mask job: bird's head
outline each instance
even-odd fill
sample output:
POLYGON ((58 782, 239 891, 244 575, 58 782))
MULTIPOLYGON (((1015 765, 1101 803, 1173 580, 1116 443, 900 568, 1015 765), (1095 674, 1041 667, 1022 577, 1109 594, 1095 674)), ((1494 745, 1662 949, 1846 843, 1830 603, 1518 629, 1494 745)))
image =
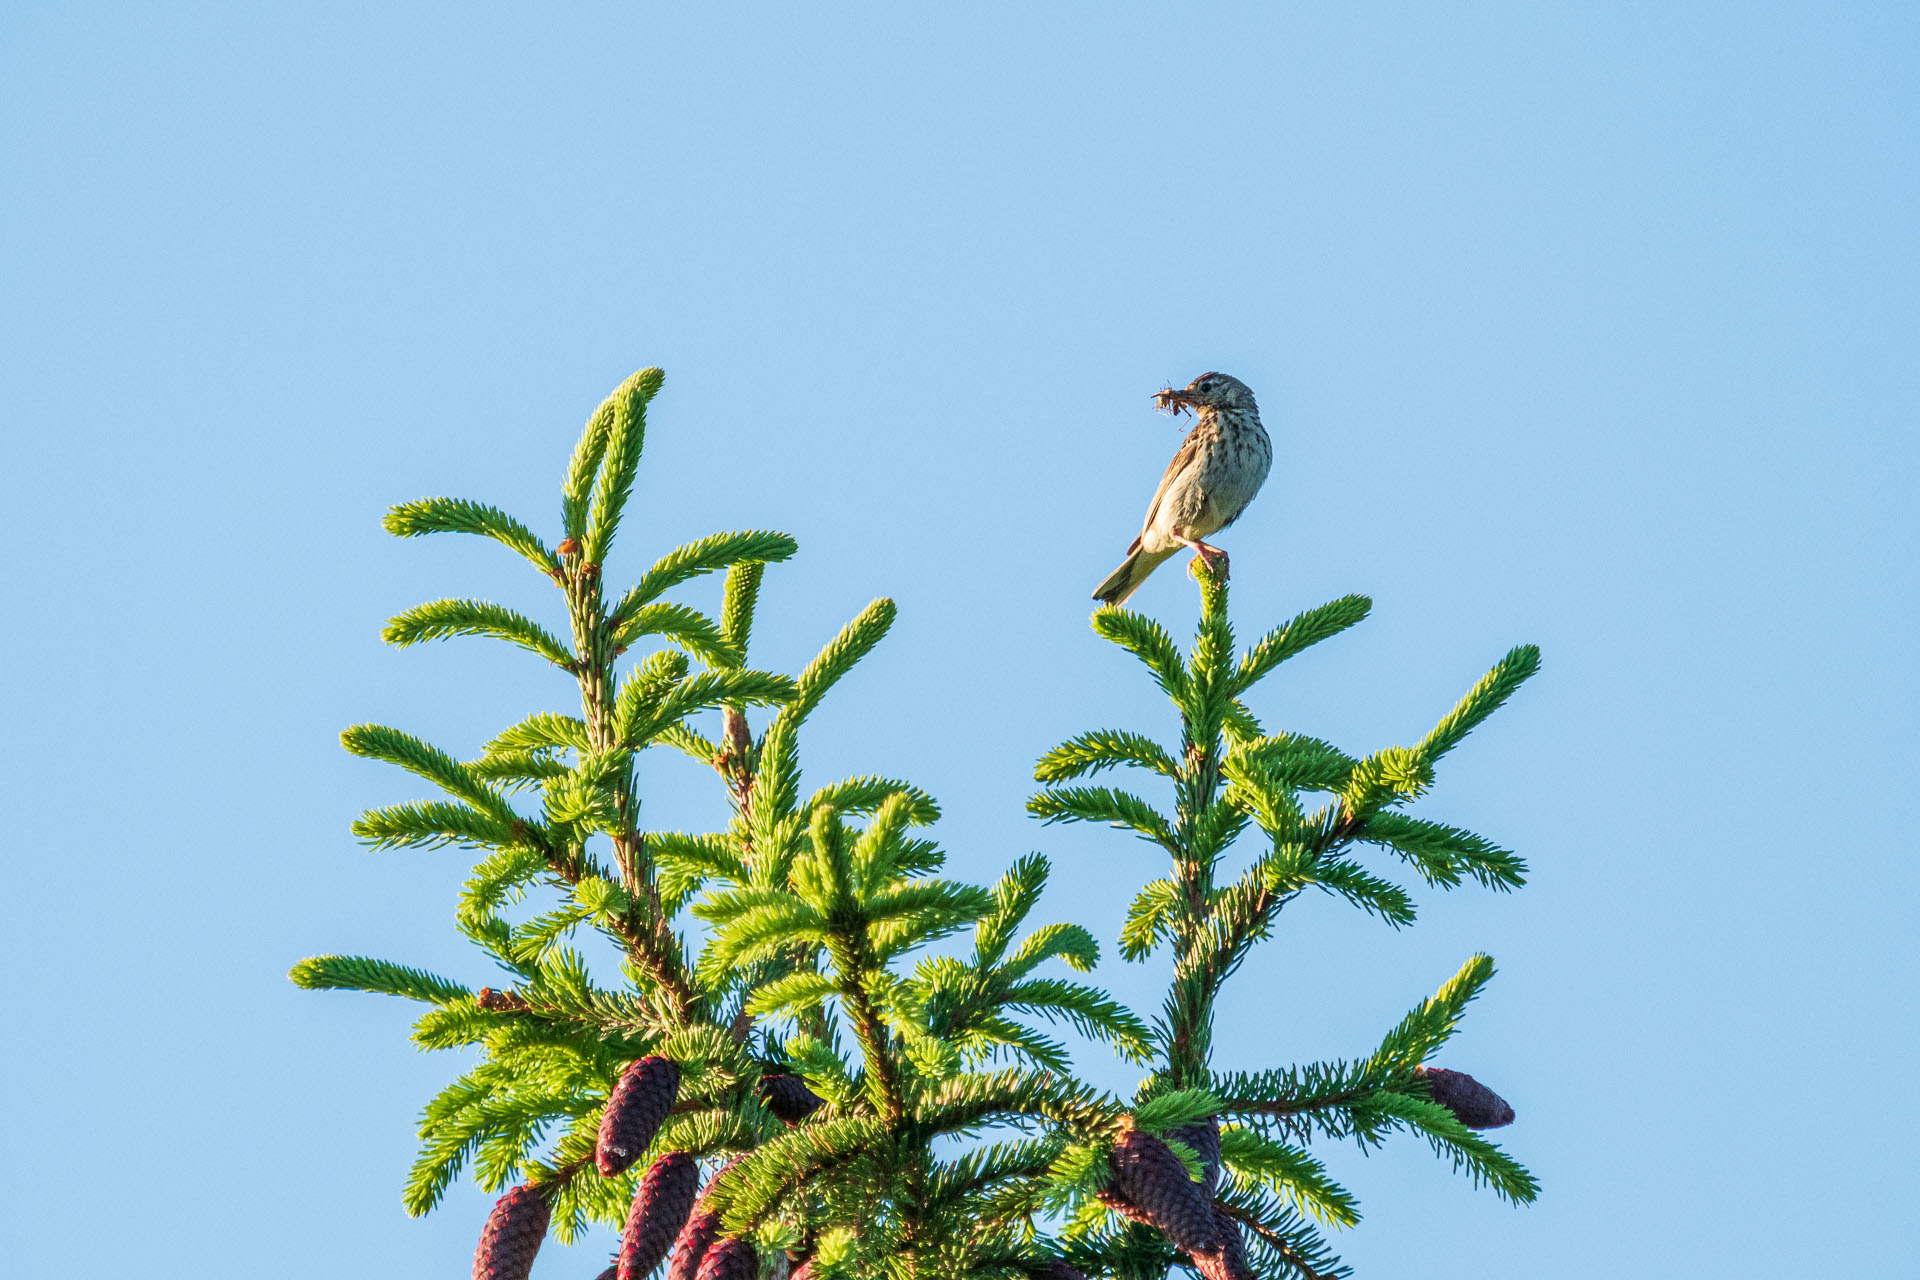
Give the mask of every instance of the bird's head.
POLYGON ((1247 386, 1236 378, 1216 372, 1208 372, 1195 379, 1184 389, 1167 388, 1155 395, 1156 405, 1162 409, 1234 410, 1251 411, 1256 409, 1253 394, 1247 386))

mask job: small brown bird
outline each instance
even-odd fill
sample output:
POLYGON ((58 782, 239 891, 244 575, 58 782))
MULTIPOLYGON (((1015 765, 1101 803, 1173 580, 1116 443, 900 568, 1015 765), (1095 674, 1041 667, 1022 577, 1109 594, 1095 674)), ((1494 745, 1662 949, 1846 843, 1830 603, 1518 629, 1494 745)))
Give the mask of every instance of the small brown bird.
POLYGON ((1198 377, 1185 390, 1165 389, 1155 397, 1161 408, 1192 407, 1199 417, 1168 466, 1146 514, 1142 531, 1129 548, 1128 558, 1093 592, 1094 598, 1108 605, 1122 604, 1160 563, 1184 547, 1191 547, 1210 568, 1227 571, 1228 555, 1202 539, 1234 523, 1257 493, 1271 469, 1272 449, 1250 389, 1236 378, 1211 371, 1198 377))

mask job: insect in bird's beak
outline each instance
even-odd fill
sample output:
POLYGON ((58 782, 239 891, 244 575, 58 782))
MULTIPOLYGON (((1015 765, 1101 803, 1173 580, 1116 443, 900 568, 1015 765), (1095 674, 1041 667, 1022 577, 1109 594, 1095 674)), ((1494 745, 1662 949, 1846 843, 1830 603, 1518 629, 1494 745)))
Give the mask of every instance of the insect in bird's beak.
POLYGON ((1157 412, 1171 413, 1177 416, 1183 412, 1190 412, 1193 399, 1191 391, 1167 387, 1156 393, 1153 397, 1157 412))

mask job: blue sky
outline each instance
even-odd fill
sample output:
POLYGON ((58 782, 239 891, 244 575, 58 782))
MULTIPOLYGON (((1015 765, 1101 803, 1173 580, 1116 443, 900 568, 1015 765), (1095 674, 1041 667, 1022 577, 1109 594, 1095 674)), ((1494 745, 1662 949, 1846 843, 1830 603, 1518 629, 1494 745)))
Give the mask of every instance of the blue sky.
MULTIPOLYGON (((433 492, 492 501, 552 529, 563 459, 592 404, 637 366, 667 368, 616 580, 680 541, 728 527, 785 528, 802 554, 768 575, 759 661, 792 670, 874 595, 898 599, 900 623, 809 729, 811 778, 886 768, 936 793, 955 872, 984 881, 1029 848, 1057 863, 1044 916, 1081 920, 1108 942, 1152 859, 1117 833, 1040 828, 1023 814, 1033 759, 1072 731, 1168 725, 1131 663, 1087 631, 1088 591, 1119 558, 1178 433, 1147 396, 1216 367, 1257 390, 1279 455, 1261 500, 1228 535, 1243 635, 1349 590, 1376 598, 1369 622, 1289 667, 1258 707, 1269 720, 1363 749, 1412 739, 1512 643, 1542 644, 1543 674, 1451 758, 1423 811, 1520 849, 1536 873, 1521 894, 1424 896, 1422 923, 1399 934, 1328 903, 1303 902, 1231 989, 1216 1061, 1249 1068, 1356 1052, 1479 948, 1502 969, 1445 1060, 1495 1083, 1521 1117, 1501 1138, 1544 1179, 1540 1203, 1512 1210, 1407 1143, 1370 1158, 1329 1151, 1368 1216, 1339 1243, 1364 1276, 1891 1274, 1912 1251, 1914 993, 1915 415, 1919 405, 1920 23, 1910 6, 1859 4, 672 6, 16 4, 0 12, 0 419, 4 424, 7 884, 0 936, 15 1007, 0 1079, 14 1106, 0 1195, 15 1275, 80 1277, 133 1258, 151 1276, 459 1274, 490 1197, 465 1187, 424 1222, 399 1207, 415 1109, 456 1067, 410 1048, 399 1002, 294 991, 286 967, 319 951, 370 952, 486 981, 449 926, 459 855, 369 854, 346 831, 358 809, 412 795, 406 782, 338 750, 341 726, 381 720, 463 751, 568 689, 536 661, 471 641, 398 653, 377 641, 385 617, 428 597, 474 594, 546 609, 544 583, 489 546, 395 541, 377 527, 386 505, 433 492)), ((661 761, 643 779, 656 826, 710 822, 719 802, 699 773, 661 761)), ((1188 631, 1191 585, 1164 569, 1134 603, 1188 631)), ((1101 979, 1151 1009, 1163 974, 1110 960, 1101 979)), ((551 1249, 535 1276, 593 1275, 604 1253, 551 1249)))

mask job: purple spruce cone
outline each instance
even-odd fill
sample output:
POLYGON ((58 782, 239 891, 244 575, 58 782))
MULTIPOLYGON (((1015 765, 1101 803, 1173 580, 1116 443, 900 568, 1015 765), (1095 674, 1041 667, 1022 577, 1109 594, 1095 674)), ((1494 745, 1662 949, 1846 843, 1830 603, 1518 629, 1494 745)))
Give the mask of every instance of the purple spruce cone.
POLYGON ((696 1280, 758 1280, 758 1259, 751 1244, 742 1239, 726 1239, 717 1242, 710 1247, 700 1265, 696 1280))
POLYGON ((617 1280, 644 1280, 667 1256, 688 1218, 699 1190, 699 1163, 685 1152, 674 1151, 657 1158, 643 1176, 625 1224, 617 1267, 617 1280))
POLYGON ((1221 1142, 1217 1117, 1209 1117, 1202 1121, 1170 1129, 1163 1135, 1166 1139, 1180 1142, 1194 1151, 1200 1158, 1205 1175, 1202 1190, 1210 1201, 1218 1188, 1221 1168, 1221 1142))
POLYGON ((1084 1273, 1062 1260, 1054 1259, 1037 1271, 1033 1273, 1037 1280, 1088 1280, 1084 1273))
POLYGON ((1211 1201, 1188 1174, 1185 1166, 1161 1140, 1137 1130, 1129 1130, 1118 1142, 1109 1158, 1114 1190, 1177 1247, 1194 1255, 1213 1250, 1219 1242, 1211 1201))
POLYGON ((1205 1280, 1257 1280, 1249 1259, 1240 1223, 1216 1206, 1214 1212, 1220 1240, 1218 1248, 1208 1253, 1194 1255, 1194 1261, 1205 1280))
POLYGON ((764 1075, 760 1081, 759 1088, 762 1099, 777 1118, 789 1125, 797 1124, 824 1104, 824 1100, 814 1093, 801 1077, 784 1073, 764 1075))
POLYGON ((649 1056, 628 1064, 610 1097, 601 1122, 595 1156, 597 1169, 604 1177, 618 1176, 642 1156, 674 1106, 681 1073, 676 1063, 660 1056, 649 1056))
POLYGON ((471 1280, 527 1280, 550 1221, 550 1205, 542 1192, 530 1186, 516 1186, 498 1200, 483 1229, 474 1259, 471 1280))
POLYGON ((1446 1108, 1465 1126, 1476 1129, 1498 1128, 1512 1123, 1515 1117, 1512 1107, 1491 1090, 1466 1073, 1442 1068, 1422 1067, 1416 1069, 1415 1075, 1426 1080, 1434 1100, 1446 1108))

